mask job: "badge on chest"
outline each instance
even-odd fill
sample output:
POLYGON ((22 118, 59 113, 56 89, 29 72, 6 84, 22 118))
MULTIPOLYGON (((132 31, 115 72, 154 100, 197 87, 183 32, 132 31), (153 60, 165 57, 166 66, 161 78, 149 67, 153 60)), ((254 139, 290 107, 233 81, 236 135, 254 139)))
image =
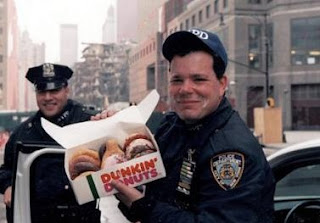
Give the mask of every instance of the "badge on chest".
POLYGON ((225 153, 219 154, 211 158, 210 162, 211 170, 214 179, 222 189, 227 190, 233 189, 239 182, 242 176, 244 165, 245 160, 244 159, 244 155, 240 153, 236 152, 229 152, 225 153))
POLYGON ((193 177, 194 172, 196 167, 196 164, 194 160, 193 159, 193 155, 195 151, 194 149, 188 149, 188 153, 187 157, 184 158, 180 172, 180 180, 178 184, 177 191, 178 191, 186 195, 190 195, 191 185, 193 177))

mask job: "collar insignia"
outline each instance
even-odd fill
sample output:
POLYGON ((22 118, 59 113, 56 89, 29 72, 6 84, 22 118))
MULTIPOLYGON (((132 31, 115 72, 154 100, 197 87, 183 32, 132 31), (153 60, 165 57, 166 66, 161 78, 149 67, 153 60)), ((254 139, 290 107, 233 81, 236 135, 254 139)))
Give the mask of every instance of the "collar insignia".
POLYGON ((233 189, 238 183, 241 179, 244 167, 244 155, 240 153, 236 152, 229 152, 225 153, 219 154, 211 158, 210 162, 211 170, 213 176, 215 180, 222 189, 227 190, 233 189))

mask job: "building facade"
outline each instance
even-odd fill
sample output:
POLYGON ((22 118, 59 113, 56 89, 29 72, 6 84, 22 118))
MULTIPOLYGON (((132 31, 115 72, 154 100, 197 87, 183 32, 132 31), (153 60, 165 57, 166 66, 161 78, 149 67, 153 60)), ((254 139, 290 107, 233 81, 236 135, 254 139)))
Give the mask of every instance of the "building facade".
MULTIPOLYGON (((170 34, 176 31, 185 30, 196 27, 212 31, 219 35, 226 48, 229 58, 227 73, 229 80, 227 95, 233 105, 250 127, 254 127, 253 111, 255 107, 264 107, 267 103, 267 98, 273 98, 276 106, 282 109, 283 128, 287 130, 292 129, 320 129, 320 120, 317 115, 320 111, 320 31, 320 1, 314 0, 214 0, 195 0, 188 3, 182 13, 173 17, 164 14, 162 20, 166 22, 161 31, 162 37, 157 39, 162 42, 170 34), (171 18, 168 22, 165 18, 171 18)), ((146 61, 141 59, 136 62, 136 67, 145 66, 139 75, 146 76, 146 61)), ((164 66, 166 62, 163 57, 155 59, 155 67, 164 66)), ((166 93, 162 92, 162 98, 167 98, 166 93)), ((156 85, 156 89, 163 89, 161 85, 156 85)), ((160 44, 156 43, 159 52, 161 50, 160 44)), ((146 41, 137 46, 144 46, 146 41)), ((164 75, 159 73, 155 75, 164 75)))
POLYGON ((30 67, 37 66, 45 62, 45 43, 34 43, 30 37, 28 31, 23 31, 20 36, 19 47, 19 79, 18 83, 19 93, 19 104, 18 111, 34 111, 38 109, 35 98, 35 94, 34 85, 29 82, 25 77, 27 72, 30 67))
POLYGON ((105 21, 104 22, 102 30, 102 42, 107 44, 112 43, 116 43, 117 41, 117 37, 116 39, 117 33, 117 27, 116 18, 115 7, 112 5, 110 5, 107 12, 107 16, 105 21))
POLYGON ((133 42, 131 41, 136 42, 137 40, 138 32, 137 28, 138 24, 137 25, 138 19, 138 0, 129 0, 131 1, 123 0, 118 0, 116 1, 117 7, 117 43, 122 43, 128 41, 133 42))
POLYGON ((17 23, 17 14, 15 5, 14 1, 5 0, 1 0, 0 3, 0 109, 9 110, 18 110, 18 87, 16 83, 18 82, 18 37, 19 33, 17 23))
POLYGON ((132 45, 128 43, 124 44, 101 44, 93 43, 87 45, 81 54, 85 61, 76 63, 74 67, 74 74, 70 82, 72 90, 72 98, 90 107, 94 107, 98 110, 103 110, 110 104, 117 102, 129 102, 129 89, 128 74, 129 70, 128 63, 128 52, 132 45))
POLYGON ((60 27, 60 63, 71 67, 75 64, 74 63, 78 61, 78 26, 75 24, 61 24, 60 27))
POLYGON ((162 47, 163 37, 166 32, 168 22, 175 18, 186 10, 188 3, 193 0, 170 0, 168 1, 163 1, 162 4, 148 2, 148 4, 143 1, 139 1, 139 13, 138 30, 142 29, 143 31, 139 37, 140 40, 138 45, 130 51, 129 67, 130 67, 129 73, 130 87, 130 101, 139 102, 153 89, 157 89, 160 95, 160 100, 156 109, 159 111, 165 111, 169 109, 168 104, 168 90, 167 86, 168 80, 167 72, 168 70, 168 63, 162 58, 162 47))

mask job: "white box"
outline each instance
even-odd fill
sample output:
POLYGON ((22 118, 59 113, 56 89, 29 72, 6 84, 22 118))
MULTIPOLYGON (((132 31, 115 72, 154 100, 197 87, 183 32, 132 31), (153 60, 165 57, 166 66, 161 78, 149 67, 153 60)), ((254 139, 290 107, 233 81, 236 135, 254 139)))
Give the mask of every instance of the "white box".
POLYGON ((100 197, 104 197, 118 192, 110 186, 111 179, 118 179, 130 186, 135 187, 155 180, 166 176, 165 170, 162 161, 158 146, 152 134, 145 124, 158 102, 159 98, 158 93, 154 90, 141 102, 136 106, 131 106, 117 113, 111 117, 97 121, 88 121, 74 124, 63 127, 55 125, 43 118, 41 121, 43 127, 48 134, 66 149, 65 158, 65 169, 79 204, 82 204, 91 201, 100 197), (107 168, 95 172, 89 176, 71 179, 69 171, 69 160, 73 153, 80 148, 89 148, 98 151, 101 145, 105 144, 108 139, 116 139, 121 148, 127 137, 134 133, 142 133, 147 134, 150 138, 157 151, 107 168))

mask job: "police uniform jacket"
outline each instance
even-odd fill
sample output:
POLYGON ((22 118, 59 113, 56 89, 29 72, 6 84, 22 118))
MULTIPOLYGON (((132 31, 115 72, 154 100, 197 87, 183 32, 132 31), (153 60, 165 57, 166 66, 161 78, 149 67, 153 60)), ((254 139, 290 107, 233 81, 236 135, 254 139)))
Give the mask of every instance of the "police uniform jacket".
POLYGON ((139 220, 143 223, 169 222, 203 222, 218 223, 222 222, 235 223, 272 223, 273 210, 274 179, 262 149, 246 125, 232 108, 225 97, 216 111, 195 125, 187 126, 174 112, 167 115, 163 123, 158 130, 155 137, 160 149, 167 175, 166 177, 146 185, 146 192, 145 197, 134 202, 129 210, 121 202, 119 207, 129 219, 139 220), (183 160, 188 158, 187 152, 190 148, 195 149, 191 159, 197 164, 193 174, 189 197, 177 190, 181 177, 181 169, 183 160), (231 167, 231 172, 227 170, 231 167))
MULTIPOLYGON (((33 200, 40 204, 42 203, 54 205, 57 204, 76 204, 76 201, 64 170, 64 162, 63 158, 52 155, 48 155, 33 163, 33 175, 31 183, 35 183, 31 187, 31 193, 35 196, 32 196, 33 200)), ((4 193, 7 187, 12 184, 12 172, 14 164, 13 162, 15 150, 15 144, 19 141, 24 143, 29 142, 37 142, 43 144, 56 144, 54 140, 45 132, 41 125, 40 118, 43 117, 41 111, 39 111, 20 125, 13 131, 5 148, 4 164, 0 167, 0 192, 4 193)), ((67 104, 62 112, 55 117, 48 120, 60 126, 64 126, 70 124, 89 120, 93 112, 88 111, 80 104, 72 100, 68 100, 67 104)))

